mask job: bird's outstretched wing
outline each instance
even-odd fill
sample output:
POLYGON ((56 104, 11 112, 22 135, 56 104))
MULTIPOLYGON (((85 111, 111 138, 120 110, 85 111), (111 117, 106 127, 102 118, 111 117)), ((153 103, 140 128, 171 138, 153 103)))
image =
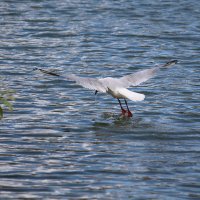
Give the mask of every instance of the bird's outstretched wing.
POLYGON ((161 66, 155 67, 148 69, 140 71, 137 72, 129 75, 127 75, 118 79, 121 86, 127 88, 131 86, 136 86, 144 82, 153 77, 160 68, 163 68, 171 66, 177 63, 177 60, 172 60, 161 66))
POLYGON ((66 76, 60 75, 50 71, 45 70, 38 68, 34 68, 34 70, 38 70, 45 74, 47 74, 53 76, 63 77, 65 79, 72 81, 74 81, 79 85, 85 88, 98 91, 101 92, 106 93, 107 89, 107 88, 99 79, 95 78, 86 78, 77 76, 73 74, 68 75, 66 76))
POLYGON ((146 81, 154 76, 155 74, 159 69, 160 68, 155 67, 153 68, 140 71, 137 72, 129 75, 127 75, 119 79, 120 84, 124 87, 127 88, 131 86, 136 86, 146 81))
POLYGON ((108 88, 104 85, 103 84, 103 83, 98 80, 100 79, 94 78, 86 78, 77 76, 73 74, 70 75, 69 74, 66 78, 69 80, 77 82, 75 83, 85 88, 98 91, 101 92, 106 93, 107 89, 108 88))

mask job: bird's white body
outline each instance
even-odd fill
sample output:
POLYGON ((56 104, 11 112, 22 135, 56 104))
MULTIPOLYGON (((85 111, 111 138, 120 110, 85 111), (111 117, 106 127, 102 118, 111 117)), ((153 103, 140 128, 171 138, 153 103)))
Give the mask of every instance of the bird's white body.
POLYGON ((119 79, 112 78, 110 77, 106 77, 108 78, 100 79, 101 83, 102 82, 107 86, 107 90, 106 92, 115 98, 122 99, 120 98, 125 98, 129 99, 133 101, 140 101, 144 100, 145 96, 145 95, 134 92, 131 91, 125 88, 119 86, 120 84, 120 83, 119 79))

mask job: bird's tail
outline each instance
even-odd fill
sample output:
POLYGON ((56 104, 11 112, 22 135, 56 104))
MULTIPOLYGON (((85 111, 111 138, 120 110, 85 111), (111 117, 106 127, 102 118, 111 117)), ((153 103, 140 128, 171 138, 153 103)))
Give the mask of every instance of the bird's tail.
POLYGON ((129 99, 133 101, 140 101, 144 100, 145 96, 144 94, 140 94, 140 93, 133 92, 125 88, 121 88, 117 90, 120 92, 119 93, 125 98, 129 99))

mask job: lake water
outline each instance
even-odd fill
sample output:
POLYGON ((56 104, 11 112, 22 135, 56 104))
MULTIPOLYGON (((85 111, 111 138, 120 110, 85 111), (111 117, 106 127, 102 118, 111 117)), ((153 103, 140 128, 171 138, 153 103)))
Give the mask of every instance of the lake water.
POLYGON ((123 0, 118 1, 78 0, 71 1, 43 0, 39 1, 35 0, 26 1, 2 0, 0 4, 0 71, 1 89, 9 89, 15 91, 14 112, 5 111, 4 117, 0 122, 0 199, 181 199, 200 199, 200 109, 199 105, 200 93, 200 1, 191 0, 176 1, 168 0, 164 1, 154 0, 139 1, 123 0), (179 63, 172 68, 160 72, 157 76, 132 90, 146 94, 145 101, 136 103, 128 101, 134 116, 130 119, 120 118, 120 108, 116 100, 105 94, 98 94, 95 100, 94 91, 84 89, 67 80, 42 74, 32 70, 37 67, 66 75, 72 73, 82 76, 93 77, 121 76, 162 64, 173 59, 178 59, 179 63))

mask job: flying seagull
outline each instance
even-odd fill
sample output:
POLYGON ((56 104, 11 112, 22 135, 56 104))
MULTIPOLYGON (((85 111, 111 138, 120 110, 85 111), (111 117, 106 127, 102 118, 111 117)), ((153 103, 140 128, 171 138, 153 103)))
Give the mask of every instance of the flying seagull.
MULTIPOLYGON (((74 81, 79 85, 85 88, 90 89, 95 91, 95 95, 98 92, 107 93, 118 100, 121 109, 122 115, 128 117, 132 117, 132 114, 128 106, 127 99, 134 101, 140 101, 144 100, 145 96, 144 94, 134 92, 127 89, 128 88, 132 86, 137 86, 151 78, 162 68, 167 68, 177 63, 179 61, 175 60, 173 60, 168 62, 163 65, 154 67, 149 69, 147 69, 118 78, 107 77, 105 78, 90 78, 80 77, 73 74, 65 76, 61 76, 63 77, 67 79, 67 80, 74 81), (122 104, 120 100, 120 99, 124 99, 126 106, 127 110, 123 108, 122 104)), ((36 68, 34 69, 39 70, 44 73, 55 76, 60 76, 58 74, 41 69, 36 68)))

